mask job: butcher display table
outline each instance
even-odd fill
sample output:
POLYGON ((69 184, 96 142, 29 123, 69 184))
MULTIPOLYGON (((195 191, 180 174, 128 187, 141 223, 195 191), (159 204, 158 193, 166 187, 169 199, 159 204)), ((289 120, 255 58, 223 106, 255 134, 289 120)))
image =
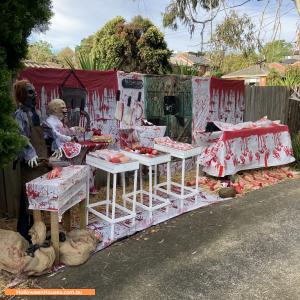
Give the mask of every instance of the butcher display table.
POLYGON ((107 181, 106 200, 95 202, 97 203, 87 203, 87 222, 88 220, 88 214, 89 212, 101 218, 111 224, 111 228, 110 239, 113 240, 114 238, 114 228, 116 223, 122 222, 126 220, 132 220, 132 227, 135 223, 136 211, 136 200, 137 178, 137 171, 139 168, 139 162, 134 160, 124 163, 115 163, 109 162, 101 158, 94 156, 92 152, 86 156, 86 163, 91 166, 95 167, 106 172, 107 172, 107 181), (134 182, 133 193, 132 208, 131 210, 117 203, 116 191, 117 179, 117 174, 122 174, 123 192, 123 198, 126 193, 125 178, 125 173, 130 171, 134 171, 134 182), (105 214, 96 210, 95 211, 95 207, 106 205, 106 210, 105 214), (110 175, 113 174, 113 180, 112 199, 110 199, 110 175), (119 217, 116 217, 116 208, 124 214, 119 217), (110 213, 110 204, 111 206, 111 216, 110 213))
POLYGON ((86 141, 80 141, 77 143, 81 145, 81 151, 79 156, 73 159, 73 161, 77 162, 79 164, 84 164, 84 162, 86 158, 86 156, 89 152, 101 149, 105 149, 108 147, 109 143, 107 142, 95 142, 88 140, 84 140, 86 141))
MULTIPOLYGON (((201 153, 202 147, 195 147, 191 149, 185 150, 181 150, 171 147, 159 144, 154 144, 154 149, 167 153, 176 158, 181 159, 182 166, 181 177, 181 183, 174 182, 170 179, 167 183, 161 183, 157 185, 157 190, 162 192, 166 192, 166 191, 163 187, 167 185, 167 194, 168 193, 173 196, 180 199, 180 208, 183 208, 183 204, 185 199, 195 196, 199 193, 198 187, 199 171, 199 164, 197 159, 196 168, 196 184, 195 188, 185 186, 185 165, 186 159, 192 158, 197 156, 201 153), (180 188, 180 194, 176 193, 172 191, 171 186, 176 186, 174 187, 180 188)), ((168 174, 170 171, 168 168, 168 174)))
POLYGON ((61 173, 58 178, 48 179, 46 174, 31 181, 26 184, 26 191, 29 203, 29 209, 36 211, 49 211, 51 216, 51 238, 56 254, 56 258, 55 262, 59 263, 59 221, 64 213, 67 213, 67 218, 66 223, 70 228, 69 209, 80 202, 80 228, 84 229, 86 225, 86 201, 89 202, 89 166, 83 166, 73 165, 63 168, 61 173))
POLYGON ((210 175, 220 177, 236 174, 239 170, 245 170, 282 165, 290 163, 295 160, 292 153, 292 146, 288 126, 275 123, 269 120, 262 120, 255 122, 247 122, 234 125, 218 122, 214 122, 221 130, 217 132, 208 133, 202 132, 195 132, 196 143, 203 146, 203 151, 198 160, 203 167, 203 171, 210 175))
MULTIPOLYGON (((171 158, 170 154, 164 153, 160 153, 157 155, 148 156, 146 155, 128 151, 123 151, 124 154, 129 157, 136 160, 140 163, 140 187, 137 193, 140 197, 137 198, 136 205, 140 206, 145 210, 149 212, 150 219, 152 216, 152 211, 165 207, 167 207, 170 203, 169 199, 163 198, 157 194, 157 173, 158 165, 163 164, 167 164, 167 183, 170 182, 170 166, 171 158), (147 191, 143 189, 142 166, 148 167, 149 173, 149 190, 147 191), (154 170, 154 187, 153 185, 153 168, 154 170), (146 197, 148 201, 143 201, 146 197), (155 192, 153 194, 153 187, 155 192)), ((134 196, 134 192, 123 196, 124 204, 126 206, 126 201, 133 202, 132 197, 134 196)), ((167 188, 167 193, 171 192, 170 191, 170 183, 167 188)))

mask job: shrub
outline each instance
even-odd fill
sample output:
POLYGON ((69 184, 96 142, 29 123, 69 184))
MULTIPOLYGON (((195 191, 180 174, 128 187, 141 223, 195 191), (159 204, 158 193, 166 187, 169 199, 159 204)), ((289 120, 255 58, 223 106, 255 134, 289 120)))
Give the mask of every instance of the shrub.
POLYGON ((293 136, 292 137, 292 143, 294 156, 296 160, 296 164, 297 168, 300 168, 300 132, 299 132, 293 136))

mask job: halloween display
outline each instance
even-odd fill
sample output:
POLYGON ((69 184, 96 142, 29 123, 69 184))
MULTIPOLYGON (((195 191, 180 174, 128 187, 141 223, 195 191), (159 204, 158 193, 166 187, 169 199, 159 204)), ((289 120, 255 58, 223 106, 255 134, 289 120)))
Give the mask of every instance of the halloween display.
POLYGON ((25 183, 48 172, 48 166, 44 163, 48 157, 47 148, 43 134, 43 130, 41 126, 40 114, 36 107, 35 90, 32 84, 26 80, 16 81, 14 85, 14 97, 18 107, 14 116, 19 125, 21 135, 25 136, 28 140, 28 142, 24 149, 20 152, 19 157, 21 168, 21 177, 22 191, 20 197, 19 217, 18 218, 17 230, 27 239, 29 239, 28 235, 28 231, 30 227, 30 217, 27 210, 28 203, 25 191, 25 183))

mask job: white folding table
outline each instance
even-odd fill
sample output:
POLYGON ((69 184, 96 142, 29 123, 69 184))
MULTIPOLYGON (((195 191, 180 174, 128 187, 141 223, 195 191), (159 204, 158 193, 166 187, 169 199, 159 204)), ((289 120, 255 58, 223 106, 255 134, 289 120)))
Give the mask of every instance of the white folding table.
MULTIPOLYGON (((180 199, 180 208, 183 208, 183 204, 185 199, 195 196, 199 193, 198 187, 199 173, 199 163, 198 156, 202 151, 202 147, 195 147, 191 149, 187 150, 181 150, 163 145, 158 144, 154 144, 154 149, 167 153, 168 153, 173 157, 181 159, 182 163, 181 183, 174 182, 170 179, 167 183, 161 183, 156 186, 158 191, 166 192, 166 188, 162 188, 167 185, 167 193, 175 197, 180 199), (185 163, 186 159, 195 157, 197 155, 196 168, 196 184, 195 188, 185 186, 185 163), (172 185, 176 187, 180 188, 180 194, 176 193, 171 190, 172 185)), ((166 172, 170 173, 170 169, 166 172)))
MULTIPOLYGON (((167 182, 170 182, 170 169, 171 155, 167 153, 160 153, 157 155, 151 155, 153 156, 127 151, 123 151, 124 154, 129 157, 136 160, 140 162, 140 187, 136 194, 140 196, 136 199, 136 205, 140 206, 145 210, 149 212, 150 219, 152 216, 153 211, 164 207, 168 208, 170 202, 168 198, 163 198, 157 194, 157 173, 158 165, 167 163, 167 182), (148 167, 149 175, 149 187, 148 191, 143 189, 142 166, 148 167), (148 202, 144 202, 144 198, 148 198, 148 202), (153 168, 154 170, 154 186, 153 183, 153 168)), ((127 201, 132 202, 132 198, 134 195, 134 193, 130 193, 122 197, 124 201, 124 207, 127 201)), ((170 184, 169 186, 169 192, 170 190, 170 184)))
POLYGON ((91 204, 87 202, 87 221, 89 212, 103 219, 111 224, 111 232, 110 237, 112 241, 114 238, 114 232, 115 224, 127 220, 132 220, 132 227, 135 223, 136 211, 136 200, 137 178, 137 171, 139 168, 139 162, 135 160, 131 160, 125 163, 114 163, 106 161, 104 159, 94 156, 92 152, 86 156, 86 162, 87 164, 107 172, 106 200, 96 202, 91 204), (130 171, 134 171, 134 184, 133 191, 132 208, 131 210, 117 203, 116 195, 117 175, 119 172, 122 176, 123 192, 123 196, 126 195, 125 178, 125 173, 130 171), (104 214, 95 210, 95 206, 101 206, 106 205, 106 213, 104 214), (110 199, 110 175, 113 174, 113 180, 112 199, 110 199), (124 214, 121 216, 116 218, 116 208, 120 210, 124 214), (110 204, 111 206, 111 216, 110 213, 110 204))

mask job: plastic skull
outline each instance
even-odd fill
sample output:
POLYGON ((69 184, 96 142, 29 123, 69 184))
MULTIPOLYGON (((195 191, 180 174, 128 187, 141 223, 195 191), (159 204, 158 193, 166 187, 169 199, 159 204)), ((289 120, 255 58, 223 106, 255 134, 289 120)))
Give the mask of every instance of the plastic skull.
POLYGON ((33 85, 27 80, 18 80, 14 85, 14 96, 17 103, 19 103, 24 111, 34 110, 35 109, 36 101, 36 93, 33 85))
POLYGON ((28 83, 26 85, 26 96, 27 94, 26 100, 24 104, 32 109, 34 109, 36 105, 36 93, 34 88, 32 84, 28 83))
POLYGON ((48 105, 48 111, 50 115, 54 115, 58 117, 62 121, 67 113, 67 108, 65 102, 61 99, 53 99, 48 105))

